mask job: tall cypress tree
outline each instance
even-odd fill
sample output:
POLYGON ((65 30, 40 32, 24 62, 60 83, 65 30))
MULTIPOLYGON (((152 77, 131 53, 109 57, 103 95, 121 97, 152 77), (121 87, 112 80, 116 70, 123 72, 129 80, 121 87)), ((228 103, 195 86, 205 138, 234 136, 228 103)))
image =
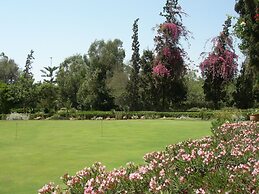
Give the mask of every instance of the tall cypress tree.
POLYGON ((256 68, 259 73, 259 1, 257 0, 237 0, 235 6, 235 10, 239 15, 238 21, 236 25, 235 26, 236 33, 237 35, 242 41, 240 45, 240 49, 249 57, 249 63, 256 68))
POLYGON ((132 45, 132 51, 133 51, 131 59, 132 67, 130 75, 130 79, 127 86, 127 96, 130 110, 140 110, 140 106, 139 87, 139 81, 140 61, 139 46, 140 46, 138 38, 138 24, 139 18, 137 18, 134 22, 133 26, 132 45))
MULTIPOLYGON (((236 34, 241 40, 240 48, 247 58, 246 57, 245 71, 249 72, 249 76, 252 77, 252 82, 254 94, 255 101, 259 102, 259 0, 237 0, 235 6, 235 10, 239 15, 238 21, 235 26, 235 30, 236 34)), ((242 84, 242 79, 240 79, 240 84, 242 84)), ((246 83, 243 83, 245 88, 246 83)))

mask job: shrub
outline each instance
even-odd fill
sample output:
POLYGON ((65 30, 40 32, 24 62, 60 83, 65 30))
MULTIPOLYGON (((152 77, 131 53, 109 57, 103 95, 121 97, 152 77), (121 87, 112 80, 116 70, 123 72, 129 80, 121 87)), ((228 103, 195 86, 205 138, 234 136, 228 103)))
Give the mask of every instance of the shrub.
POLYGON ((6 116, 7 118, 6 114, 0 114, 0 120, 6 120, 6 116))
POLYGON ((16 113, 12 113, 6 117, 6 120, 29 120, 29 115, 28 114, 16 113))
POLYGON ((215 118, 212 122, 212 129, 216 128, 222 125, 223 123, 228 122, 234 122, 243 121, 247 119, 247 117, 242 115, 245 114, 241 111, 237 109, 227 108, 226 108, 220 111, 216 111, 214 114, 214 118, 215 118))
MULTIPOLYGON (((214 137, 205 137, 198 140, 191 140, 168 146, 164 151, 149 153, 144 156, 145 164, 137 166, 132 163, 127 164, 126 167, 121 168, 110 171, 106 171, 104 166, 100 163, 95 163, 92 167, 86 168, 78 172, 73 176, 66 174, 62 177, 65 187, 63 193, 75 193, 79 194, 98 193, 258 193, 259 183, 258 177, 259 171, 259 155, 258 151, 259 147, 259 140, 258 136, 259 132, 259 123, 251 122, 243 122, 239 123, 227 123, 213 130, 214 137)), ((62 194, 62 187, 49 183, 39 190, 39 194, 53 193, 62 194)))

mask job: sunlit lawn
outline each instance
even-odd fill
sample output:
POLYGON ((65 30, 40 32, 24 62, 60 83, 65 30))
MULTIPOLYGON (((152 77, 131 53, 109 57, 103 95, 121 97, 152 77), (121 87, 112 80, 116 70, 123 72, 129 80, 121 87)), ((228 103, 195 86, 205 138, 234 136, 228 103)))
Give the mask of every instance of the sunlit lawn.
POLYGON ((90 165, 96 161, 100 161, 110 169, 121 166, 130 161, 137 163, 142 163, 144 154, 152 151, 156 151, 164 149, 166 145, 179 142, 191 138, 199 138, 210 134, 210 122, 206 121, 158 120, 130 120, 126 121, 0 121, 0 194, 12 194, 21 193, 25 194, 36 193, 42 185, 51 181, 56 183, 60 182, 59 177, 67 172, 72 174, 86 166, 90 165))

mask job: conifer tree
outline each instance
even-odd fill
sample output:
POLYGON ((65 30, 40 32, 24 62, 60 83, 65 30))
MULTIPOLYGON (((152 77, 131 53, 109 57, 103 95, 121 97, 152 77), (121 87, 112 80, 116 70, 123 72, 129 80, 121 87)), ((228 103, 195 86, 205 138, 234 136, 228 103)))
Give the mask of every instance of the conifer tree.
POLYGON ((140 81, 139 77, 140 65, 140 61, 139 46, 140 46, 138 38, 138 24, 139 18, 137 18, 134 22, 133 26, 132 45, 132 51, 133 51, 131 59, 132 66, 130 75, 130 79, 127 86, 127 96, 130 110, 140 110, 140 104, 139 89, 140 81))

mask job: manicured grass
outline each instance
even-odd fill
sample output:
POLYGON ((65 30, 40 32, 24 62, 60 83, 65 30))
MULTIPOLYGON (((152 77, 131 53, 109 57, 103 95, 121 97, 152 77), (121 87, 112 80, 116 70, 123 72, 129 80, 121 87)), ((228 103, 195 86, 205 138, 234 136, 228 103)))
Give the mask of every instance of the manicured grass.
POLYGON ((144 154, 149 152, 162 150, 168 145, 192 138, 196 139, 210 134, 210 122, 206 121, 158 120, 133 120, 129 121, 0 121, 0 193, 27 194, 34 193, 46 183, 51 182, 60 183, 59 177, 66 173, 73 174, 77 171, 85 167, 90 165, 96 161, 100 161, 110 169, 121 166, 130 161, 137 163, 142 163, 144 154))

